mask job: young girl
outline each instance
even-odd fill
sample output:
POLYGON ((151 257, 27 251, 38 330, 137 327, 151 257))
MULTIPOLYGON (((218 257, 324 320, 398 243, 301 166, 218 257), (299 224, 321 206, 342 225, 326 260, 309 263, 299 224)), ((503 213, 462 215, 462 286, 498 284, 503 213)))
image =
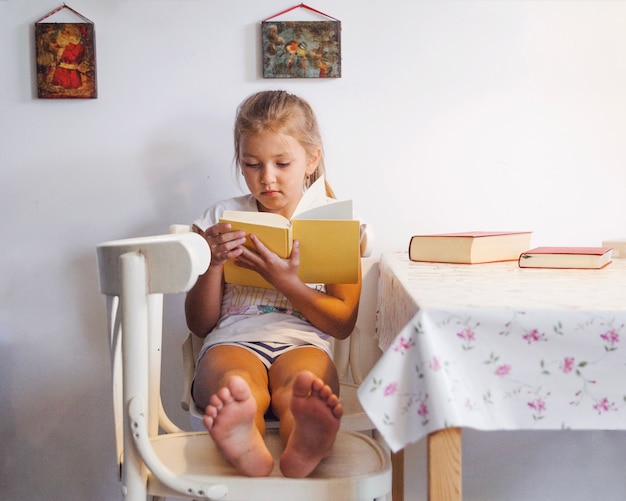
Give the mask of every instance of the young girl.
MULTIPOLYGON (((245 232, 231 230, 230 225, 217 223, 224 209, 276 212, 290 219, 307 187, 324 174, 322 141, 315 115, 305 100, 283 91, 264 91, 250 96, 239 106, 235 126, 235 162, 251 194, 222 201, 209 208, 194 225, 194 230, 204 236, 211 249, 211 265, 187 295, 185 305, 187 322, 191 331, 205 340, 198 362, 192 392, 197 407, 205 410, 203 422, 225 458, 243 473, 252 476, 270 475, 274 462, 263 440, 266 412, 270 411, 280 419, 280 434, 286 445, 280 461, 281 472, 287 477, 306 477, 331 451, 343 412, 338 396, 339 380, 331 356, 329 336, 342 340, 351 333, 356 319, 361 283, 309 286, 298 279, 299 245, 295 241, 290 258, 283 259, 267 249, 259 239, 249 234, 256 251, 244 247, 245 232), (246 268, 255 270, 273 286, 276 290, 224 284, 223 265, 229 259, 246 268)), ((327 184, 327 196, 334 196, 327 184)))

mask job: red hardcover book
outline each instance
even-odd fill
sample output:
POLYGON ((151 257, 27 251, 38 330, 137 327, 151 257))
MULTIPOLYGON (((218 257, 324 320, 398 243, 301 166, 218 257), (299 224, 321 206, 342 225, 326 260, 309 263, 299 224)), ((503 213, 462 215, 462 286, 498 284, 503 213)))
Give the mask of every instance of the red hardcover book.
POLYGON ((565 269, 569 268, 580 269, 600 269, 612 262, 612 247, 538 247, 524 252, 520 255, 518 263, 520 268, 554 268, 565 269))

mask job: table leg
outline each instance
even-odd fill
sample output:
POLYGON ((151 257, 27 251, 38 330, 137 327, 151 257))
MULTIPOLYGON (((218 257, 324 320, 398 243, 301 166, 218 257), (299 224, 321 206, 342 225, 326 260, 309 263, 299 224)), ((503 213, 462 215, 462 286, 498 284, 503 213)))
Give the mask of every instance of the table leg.
POLYGON ((428 435, 428 501, 453 501, 462 499, 462 478, 461 445, 461 428, 446 428, 428 435))
POLYGON ((392 501, 404 501, 404 450, 399 451, 391 454, 392 470, 392 501))

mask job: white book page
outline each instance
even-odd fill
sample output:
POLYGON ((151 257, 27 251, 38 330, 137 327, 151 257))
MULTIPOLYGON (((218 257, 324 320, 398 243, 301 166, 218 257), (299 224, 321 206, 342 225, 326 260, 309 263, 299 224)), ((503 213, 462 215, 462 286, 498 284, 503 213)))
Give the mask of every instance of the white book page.
POLYGON ((293 219, 304 220, 353 220, 353 205, 351 200, 346 200, 344 201, 331 201, 321 206, 312 208, 303 213, 300 213, 294 216, 293 219))
POLYGON ((305 193, 300 201, 292 219, 306 220, 341 219, 353 219, 353 205, 351 200, 339 201, 329 199, 326 195, 324 177, 322 176, 311 185, 305 193))
POLYGON ((324 178, 322 175, 305 191, 294 213, 294 217, 313 208, 325 205, 327 201, 324 178))

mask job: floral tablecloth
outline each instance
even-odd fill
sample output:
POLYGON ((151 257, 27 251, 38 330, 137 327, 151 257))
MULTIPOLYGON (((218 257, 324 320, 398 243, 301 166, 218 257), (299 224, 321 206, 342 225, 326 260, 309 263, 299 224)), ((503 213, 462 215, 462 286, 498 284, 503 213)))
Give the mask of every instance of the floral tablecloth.
POLYGON ((384 354, 358 390, 361 403, 394 452, 432 432, 448 427, 469 427, 484 430, 524 429, 626 429, 626 348, 623 337, 626 332, 626 260, 616 260, 603 270, 553 270, 519 269, 516 262, 470 265, 456 265, 410 262, 406 252, 382 255, 380 266, 378 330, 384 354))

